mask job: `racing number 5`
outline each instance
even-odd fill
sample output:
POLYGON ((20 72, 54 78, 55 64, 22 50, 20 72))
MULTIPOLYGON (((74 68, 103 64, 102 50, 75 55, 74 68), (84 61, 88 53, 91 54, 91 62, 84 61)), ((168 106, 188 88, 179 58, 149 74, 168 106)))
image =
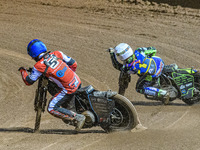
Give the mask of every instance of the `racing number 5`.
POLYGON ((44 63, 51 68, 54 69, 59 65, 59 63, 56 56, 54 55, 50 55, 46 58, 44 58, 44 63))
POLYGON ((54 69, 58 66, 59 62, 57 60, 57 58, 56 60, 53 56, 48 62, 49 62, 51 68, 54 69))

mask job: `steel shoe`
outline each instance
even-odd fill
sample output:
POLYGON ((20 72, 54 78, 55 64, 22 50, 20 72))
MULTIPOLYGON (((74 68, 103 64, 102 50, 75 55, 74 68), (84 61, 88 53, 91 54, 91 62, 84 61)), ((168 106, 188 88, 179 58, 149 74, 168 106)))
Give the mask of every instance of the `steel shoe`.
POLYGON ((163 104, 165 105, 169 104, 169 98, 170 100, 169 92, 167 92, 165 96, 163 98, 163 104))
POLYGON ((76 116, 74 118, 77 122, 75 130, 78 131, 80 131, 82 128, 85 122, 86 117, 84 115, 80 114, 76 114, 76 116))

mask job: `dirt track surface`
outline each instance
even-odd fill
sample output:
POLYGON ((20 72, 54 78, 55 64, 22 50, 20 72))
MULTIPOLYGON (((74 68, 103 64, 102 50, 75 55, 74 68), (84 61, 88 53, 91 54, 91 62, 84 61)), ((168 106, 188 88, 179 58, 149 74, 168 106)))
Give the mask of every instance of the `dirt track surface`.
POLYGON ((34 127, 35 115, 33 102, 36 84, 28 87, 23 83, 19 72, 17 71, 20 66, 30 67, 35 63, 26 53, 26 47, 30 40, 37 38, 41 40, 45 43, 49 50, 60 50, 72 57, 78 62, 77 74, 80 76, 84 85, 92 84, 96 89, 105 90, 111 89, 117 91, 117 83, 119 72, 112 67, 109 54, 105 52, 107 48, 113 47, 121 42, 127 42, 133 49, 144 46, 153 46, 157 48, 158 52, 158 56, 162 57, 166 64, 170 64, 175 62, 181 67, 193 67, 199 70, 200 60, 200 23, 199 10, 189 9, 177 9, 178 14, 168 6, 164 8, 156 8, 159 6, 153 6, 139 5, 137 6, 125 4, 107 3, 102 0, 96 1, 90 0, 82 1, 78 0, 74 1, 56 1, 50 0, 46 2, 38 0, 18 0, 12 1, 0 0, 0 99, 0 149, 13 150, 30 150, 34 149, 43 150, 54 149, 62 150, 71 149, 86 150, 134 149, 147 150, 145 149, 158 150, 200 150, 200 105, 188 106, 178 99, 173 102, 169 105, 165 106, 158 102, 148 101, 141 95, 135 92, 135 84, 138 76, 132 76, 132 81, 125 96, 135 105, 142 124, 149 129, 141 132, 126 132, 107 134, 99 127, 92 128, 88 130, 84 129, 77 135, 73 134, 73 127, 67 126, 60 120, 50 115, 47 111, 42 115, 41 130, 39 134, 32 133, 34 127))

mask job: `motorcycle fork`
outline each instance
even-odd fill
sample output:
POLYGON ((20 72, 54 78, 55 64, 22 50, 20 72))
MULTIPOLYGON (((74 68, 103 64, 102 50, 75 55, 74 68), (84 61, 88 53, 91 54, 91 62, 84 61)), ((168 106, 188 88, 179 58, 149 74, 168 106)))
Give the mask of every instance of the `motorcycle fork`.
POLYGON ((47 103, 46 95, 47 97, 47 93, 48 87, 47 89, 48 81, 48 80, 44 78, 40 78, 38 82, 38 88, 36 90, 34 105, 35 111, 39 110, 38 109, 38 108, 42 108, 43 113, 45 111, 46 101, 47 103))
POLYGON ((46 98, 47 92, 47 88, 48 80, 46 79, 42 76, 39 80, 38 83, 38 88, 36 89, 36 93, 35 97, 34 106, 36 112, 35 127, 34 132, 37 133, 39 132, 40 123, 41 119, 41 113, 45 111, 45 108, 47 100, 46 98))
POLYGON ((130 80, 131 82, 131 78, 130 74, 126 73, 125 73, 121 71, 120 73, 118 85, 119 85, 119 89, 118 93, 122 95, 126 94, 125 93, 125 91, 128 87, 130 80))

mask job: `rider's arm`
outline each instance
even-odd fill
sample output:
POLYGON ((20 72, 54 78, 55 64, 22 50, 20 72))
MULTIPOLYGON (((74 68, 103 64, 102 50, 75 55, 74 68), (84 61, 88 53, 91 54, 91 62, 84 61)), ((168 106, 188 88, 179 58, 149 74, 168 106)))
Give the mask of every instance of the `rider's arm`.
POLYGON ((77 62, 72 58, 64 54, 63 52, 59 51, 62 55, 62 58, 63 60, 69 67, 71 69, 75 72, 77 67, 77 62))
POLYGON ((135 61, 129 64, 125 64, 125 66, 124 67, 128 69, 129 70, 127 70, 129 74, 137 74, 138 72, 138 68, 139 70, 138 66, 140 62, 140 60, 135 60, 135 61))
POLYGON ((32 85, 42 74, 42 73, 38 71, 34 66, 31 72, 31 74, 28 74, 27 70, 25 69, 20 69, 20 70, 22 77, 23 80, 26 85, 32 85))
POLYGON ((110 52, 110 56, 112 61, 113 67, 118 70, 121 71, 122 67, 123 69, 123 64, 119 63, 114 52, 110 52))

